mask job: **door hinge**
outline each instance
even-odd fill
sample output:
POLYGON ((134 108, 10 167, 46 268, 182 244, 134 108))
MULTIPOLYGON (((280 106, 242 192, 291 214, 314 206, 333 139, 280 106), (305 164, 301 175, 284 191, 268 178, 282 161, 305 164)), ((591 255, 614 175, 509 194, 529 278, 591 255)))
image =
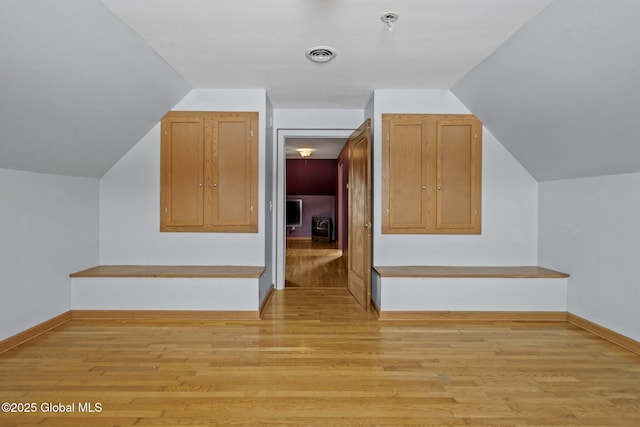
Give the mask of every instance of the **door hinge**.
POLYGON ((250 132, 250 136, 253 137, 254 136, 253 129, 251 129, 250 132))
POLYGON ((251 205, 250 208, 250 212, 253 213, 254 209, 253 205, 251 205))

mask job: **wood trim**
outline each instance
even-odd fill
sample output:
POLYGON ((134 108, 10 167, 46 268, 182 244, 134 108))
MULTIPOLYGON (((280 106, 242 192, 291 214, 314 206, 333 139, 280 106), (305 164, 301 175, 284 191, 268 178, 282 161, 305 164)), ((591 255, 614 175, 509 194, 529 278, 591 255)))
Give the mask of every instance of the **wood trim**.
POLYGON ((275 288, 273 284, 271 284, 269 289, 268 294, 267 294, 259 308, 259 315, 262 320, 262 318, 263 314, 266 307, 269 304, 275 293, 275 288))
POLYGON ((205 266, 199 265, 188 266, 183 265, 177 266, 145 265, 101 265, 71 274, 70 277, 75 278, 118 277, 134 277, 139 278, 143 277, 164 278, 260 278, 266 267, 258 266, 205 266))
MULTIPOLYGON (((372 307, 378 315, 379 320, 415 320, 438 321, 527 321, 531 322, 560 321, 566 321, 597 336, 634 353, 640 355, 640 342, 630 338, 571 313, 559 312, 476 312, 454 311, 382 311, 373 303, 372 307)), ((259 311, 174 311, 152 310, 74 310, 63 313, 6 339, 0 341, 0 354, 4 353, 49 331, 73 319, 135 319, 218 320, 252 320, 259 319, 263 311, 275 294, 275 290, 272 286, 259 311)))
POLYGON ((576 315, 571 313, 567 313, 567 322, 568 322, 578 327, 594 334, 610 342, 639 355, 640 355, 640 342, 613 331, 576 315))
POLYGON ((66 312, 61 314, 34 326, 22 332, 0 341, 0 354, 12 349, 20 345, 37 337, 38 336, 67 322, 72 319, 71 311, 66 312))
POLYGON ((382 278, 495 278, 568 278, 569 274, 556 271, 537 266, 515 266, 511 267, 491 266, 377 266, 373 268, 382 278))
POLYGON ((205 310, 71 310, 71 319, 80 319, 84 320, 103 319, 131 320, 136 319, 167 320, 256 320, 260 318, 259 311, 227 311, 205 310))
POLYGON ((371 306, 372 312, 376 315, 378 319, 380 319, 381 311, 377 304, 376 304, 375 300, 371 299, 371 306))
MULTIPOLYGON (((225 225, 181 226, 172 226, 166 225, 159 231, 164 232, 190 232, 197 233, 201 232, 206 233, 210 232, 221 233, 257 233, 257 225, 225 225)), ((255 207, 253 213, 257 213, 255 207)))
POLYGON ((286 237, 286 240, 289 241, 312 241, 312 237, 310 236, 308 237, 286 237))
POLYGON ((547 322, 566 321, 566 312, 557 312, 505 311, 380 311, 379 320, 415 320, 438 321, 516 321, 539 322, 547 322))

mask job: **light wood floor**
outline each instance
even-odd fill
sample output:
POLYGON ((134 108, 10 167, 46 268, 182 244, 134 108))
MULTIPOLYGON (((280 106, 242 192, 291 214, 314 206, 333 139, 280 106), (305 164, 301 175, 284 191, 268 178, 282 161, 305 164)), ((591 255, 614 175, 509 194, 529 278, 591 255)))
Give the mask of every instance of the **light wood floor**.
POLYGON ((63 425, 68 426, 141 425, 196 426, 223 424, 252 425, 405 425, 501 427, 514 426, 638 426, 640 418, 640 357, 566 323, 526 323, 502 322, 468 323, 401 321, 380 321, 359 309, 345 289, 289 289, 275 293, 262 321, 86 321, 74 320, 0 356, 0 401, 5 402, 35 403, 39 410, 32 414, 0 413, 1 426, 63 425), (75 404, 75 413, 42 413, 40 406, 47 403, 75 404), (78 413, 78 402, 102 403, 101 413, 78 413))
POLYGON ((317 242, 309 240, 287 240, 285 263, 285 287, 294 288, 315 288, 322 287, 347 288, 347 267, 346 260, 341 249, 338 249, 336 243, 317 242))

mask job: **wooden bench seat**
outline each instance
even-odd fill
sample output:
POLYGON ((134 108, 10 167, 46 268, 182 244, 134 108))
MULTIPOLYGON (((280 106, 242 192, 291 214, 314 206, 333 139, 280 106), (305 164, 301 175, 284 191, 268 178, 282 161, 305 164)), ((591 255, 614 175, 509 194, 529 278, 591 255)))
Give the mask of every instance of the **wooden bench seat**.
POLYGON ((266 268, 258 266, 220 266, 198 265, 189 266, 185 265, 170 266, 152 265, 101 265, 71 274, 70 277, 137 277, 176 278, 180 277, 187 278, 259 278, 263 273, 266 268))
POLYGON ((537 266, 374 266, 372 295, 381 319, 468 319, 475 320, 498 319, 527 320, 564 320, 566 316, 566 303, 568 274, 537 266))
POLYGON ((374 268, 381 277, 403 277, 450 278, 565 278, 570 276, 567 274, 537 266, 426 266, 379 266, 374 268))
POLYGON ((174 318, 195 318, 250 319, 259 318, 260 303, 259 298, 260 281, 265 270, 263 266, 159 265, 101 265, 71 274, 71 300, 72 316, 80 318, 140 318, 144 317, 157 318, 169 317, 174 318))

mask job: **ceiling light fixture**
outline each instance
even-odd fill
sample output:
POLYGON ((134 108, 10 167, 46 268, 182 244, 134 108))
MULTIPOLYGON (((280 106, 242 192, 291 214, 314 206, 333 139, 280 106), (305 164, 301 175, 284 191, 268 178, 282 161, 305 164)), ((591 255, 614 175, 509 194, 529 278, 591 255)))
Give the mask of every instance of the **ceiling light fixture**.
POLYGON ((308 148, 299 148, 295 150, 299 153, 299 154, 301 157, 306 158, 310 157, 313 151, 315 151, 314 149, 308 148))
POLYGON ((323 63, 328 62, 335 58, 337 54, 336 50, 334 48, 327 46, 318 46, 307 49, 305 54, 307 58, 314 62, 319 63, 323 63))
POLYGON ((387 12, 380 17, 381 21, 386 24, 386 27, 387 31, 392 32, 393 28, 392 24, 398 20, 399 16, 397 13, 393 12, 387 12))

